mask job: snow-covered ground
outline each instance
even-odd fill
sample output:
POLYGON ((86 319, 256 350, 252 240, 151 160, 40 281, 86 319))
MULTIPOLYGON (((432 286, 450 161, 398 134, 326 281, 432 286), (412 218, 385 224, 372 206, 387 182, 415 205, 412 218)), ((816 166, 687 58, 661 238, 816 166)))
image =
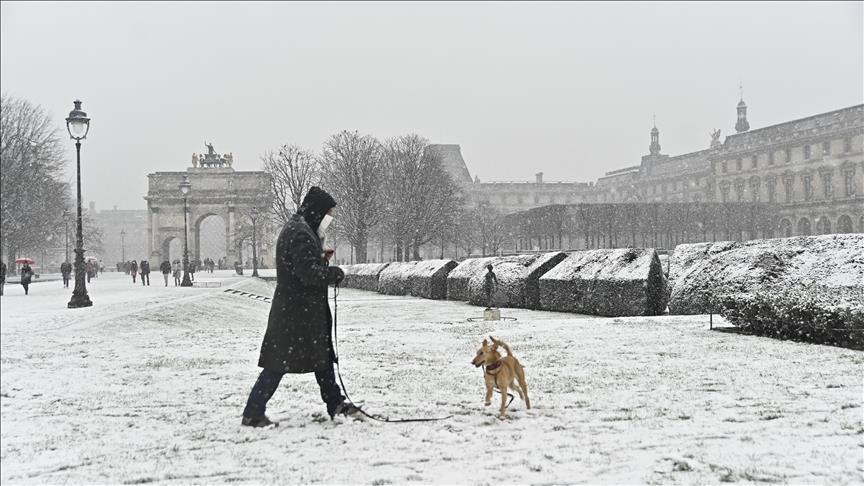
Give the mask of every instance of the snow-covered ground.
POLYGON ((502 308, 502 314, 519 318, 516 322, 466 322, 483 310, 463 303, 388 296, 348 289, 339 292, 339 335, 344 379, 353 398, 365 400, 367 411, 397 417, 455 416, 443 422, 396 424, 347 420, 317 422, 324 410, 312 375, 286 375, 267 412, 282 425, 265 430, 240 427, 242 407, 259 370, 256 363, 270 305, 225 291, 226 287, 271 296, 272 284, 223 271, 197 279, 222 282, 220 288, 165 288, 158 273, 148 289, 122 275, 105 273, 89 286, 94 308, 66 310, 71 291, 57 282, 34 283, 26 298, 20 285, 7 285, 2 307, 0 477, 3 483, 329 483, 352 484, 457 483, 482 484, 543 483, 666 483, 775 482, 833 484, 862 482, 862 375, 864 352, 707 330, 708 316, 606 318, 502 308), (506 421, 496 419, 497 406, 483 407, 482 372, 469 364, 482 338, 491 334, 508 342, 526 368, 532 410, 516 398, 506 421))

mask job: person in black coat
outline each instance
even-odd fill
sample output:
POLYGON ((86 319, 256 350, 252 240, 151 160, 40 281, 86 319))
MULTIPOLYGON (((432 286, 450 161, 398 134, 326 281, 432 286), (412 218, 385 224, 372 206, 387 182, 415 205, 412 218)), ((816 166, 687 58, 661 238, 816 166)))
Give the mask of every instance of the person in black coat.
POLYGON ((139 269, 138 264, 136 260, 132 260, 129 268, 132 276, 133 283, 136 283, 136 277, 139 269))
POLYGON ((142 286, 149 286, 150 284, 149 273, 150 275, 150 266, 149 261, 143 259, 140 265, 140 271, 142 286))
POLYGON ((0 262, 0 296, 4 295, 3 294, 3 287, 5 287, 7 268, 5 262, 0 262))
POLYGON ((33 271, 29 264, 25 263, 22 267, 20 271, 20 281, 25 291, 25 295, 29 295, 29 286, 32 280, 33 271))
POLYGON ((160 266, 160 270, 163 275, 165 285, 167 288, 169 280, 169 276, 172 272, 172 265, 168 260, 164 260, 160 266))
POLYGON ((66 261, 62 263, 60 268, 63 280, 64 287, 68 289, 71 274, 72 270, 72 266, 70 262, 66 261))
POLYGON ((258 366, 263 368, 249 396, 243 415, 242 425, 259 427, 274 424, 265 415, 266 404, 275 391, 285 373, 314 373, 331 419, 337 414, 352 415, 360 410, 346 402, 336 381, 333 365, 336 361, 331 333, 332 321, 328 300, 328 285, 341 283, 345 273, 338 267, 331 267, 322 247, 327 227, 334 216, 336 203, 330 195, 318 187, 311 187, 298 211, 284 226, 277 241, 276 254, 277 285, 273 298, 266 332, 262 343, 258 366))

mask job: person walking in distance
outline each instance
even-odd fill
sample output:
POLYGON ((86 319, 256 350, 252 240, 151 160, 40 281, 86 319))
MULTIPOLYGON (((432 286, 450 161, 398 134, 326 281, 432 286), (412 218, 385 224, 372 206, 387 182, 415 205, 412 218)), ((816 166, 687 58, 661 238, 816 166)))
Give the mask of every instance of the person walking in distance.
POLYGON ((70 276, 72 271, 72 266, 70 262, 66 261, 62 263, 60 268, 63 280, 64 287, 67 288, 69 287, 70 276))
POLYGON ((334 218, 336 202, 329 194, 314 185, 306 195, 299 209, 283 227, 277 241, 276 256, 277 283, 272 302, 266 331, 261 347, 258 365, 262 370, 249 395, 241 423, 245 426, 262 427, 274 424, 265 414, 266 404, 275 392, 285 373, 314 373, 320 390, 320 395, 332 420, 336 414, 351 415, 361 412, 357 407, 345 401, 335 377, 334 366, 336 360, 332 338, 332 319, 328 301, 328 285, 341 283, 345 273, 338 267, 329 265, 322 243, 325 239, 327 227, 334 218))
POLYGON ((130 264, 129 271, 132 277, 133 283, 136 283, 136 278, 138 273, 138 269, 139 269, 137 261, 133 259, 130 264))
POLYGON ((150 265, 148 260, 143 260, 140 264, 140 272, 141 276, 142 286, 149 286, 150 284, 149 273, 150 275, 150 265))
POLYGON ((176 259, 173 263, 173 273, 175 286, 179 286, 181 284, 182 276, 182 265, 180 260, 176 259))
POLYGON ((166 288, 168 286, 169 276, 172 272, 172 268, 170 263, 168 260, 164 260, 160 265, 160 270, 163 275, 164 280, 166 288))
POLYGON ((4 295, 3 294, 3 290, 5 286, 6 279, 7 267, 5 262, 0 262, 0 296, 4 295))
POLYGON ((20 281, 25 291, 25 295, 29 295, 29 286, 32 280, 33 271, 29 264, 25 263, 22 267, 20 271, 20 281))

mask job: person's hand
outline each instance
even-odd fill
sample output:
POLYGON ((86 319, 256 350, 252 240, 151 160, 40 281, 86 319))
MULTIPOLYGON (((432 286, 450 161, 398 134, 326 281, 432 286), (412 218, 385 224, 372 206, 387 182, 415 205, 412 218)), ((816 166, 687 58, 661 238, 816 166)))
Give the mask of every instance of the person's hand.
POLYGON ((328 267, 329 276, 329 280, 331 284, 339 285, 344 279, 345 275, 343 270, 336 266, 328 267))

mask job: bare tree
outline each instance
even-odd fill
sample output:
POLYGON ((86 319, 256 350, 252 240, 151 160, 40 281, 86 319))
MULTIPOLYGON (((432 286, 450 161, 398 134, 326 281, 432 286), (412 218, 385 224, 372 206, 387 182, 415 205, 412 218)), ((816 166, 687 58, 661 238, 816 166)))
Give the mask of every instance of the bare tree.
POLYGON ((0 98, 0 171, 0 233, 2 239, 0 245, 12 269, 16 254, 20 252, 40 252, 48 246, 63 224, 62 215, 70 195, 69 184, 63 180, 62 170, 65 163, 61 143, 57 133, 57 128, 42 108, 22 99, 3 94, 0 98))
POLYGON ((325 142, 321 159, 321 177, 324 187, 337 201, 338 211, 333 229, 356 249, 356 262, 364 264, 367 260, 367 245, 371 232, 381 221, 384 216, 384 199, 382 193, 384 174, 384 157, 382 145, 373 137, 368 135, 362 136, 355 132, 343 131, 332 136, 325 142))
POLYGON ((312 152, 293 145, 285 145, 279 148, 277 152, 269 151, 262 156, 263 170, 270 175, 271 190, 273 194, 271 214, 276 224, 283 225, 295 214, 309 188, 319 182, 320 173, 318 160, 312 152))
POLYGON ((461 191, 444 168, 437 153, 429 150, 427 140, 415 134, 411 134, 387 140, 385 148, 385 178, 384 191, 387 216, 383 221, 386 233, 395 243, 397 261, 410 258, 420 260, 419 248, 437 238, 443 249, 444 228, 455 226, 458 210, 463 205, 461 191))

